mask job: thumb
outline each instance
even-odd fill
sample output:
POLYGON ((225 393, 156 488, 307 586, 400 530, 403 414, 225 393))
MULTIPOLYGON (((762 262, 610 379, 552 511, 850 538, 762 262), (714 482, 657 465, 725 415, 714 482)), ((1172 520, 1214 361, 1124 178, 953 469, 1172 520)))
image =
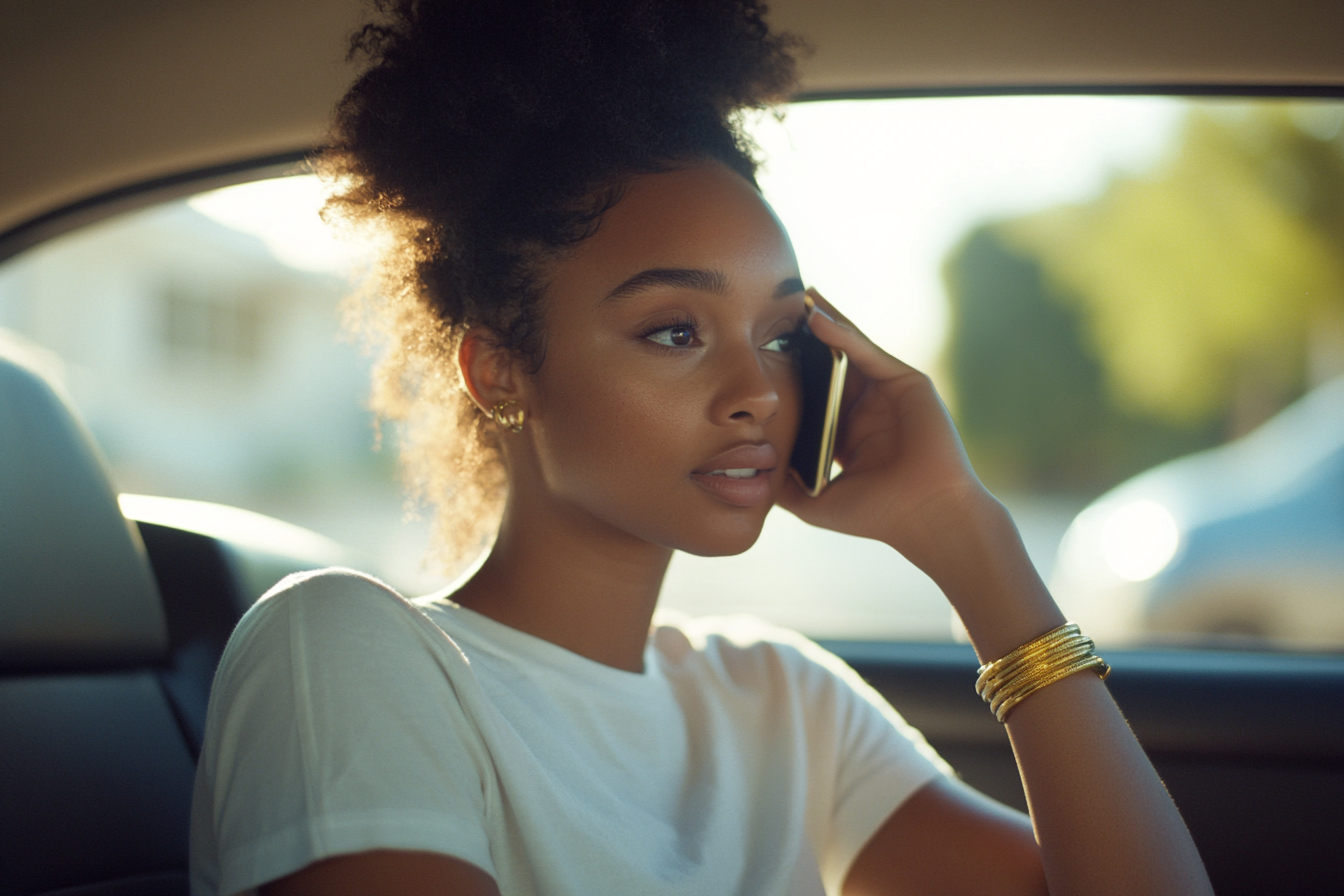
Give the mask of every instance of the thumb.
POLYGON ((836 486, 840 484, 843 474, 831 482, 819 496, 811 496, 802 485, 796 472, 790 469, 777 500, 776 504, 810 525, 833 529, 834 506, 834 493, 836 486))
POLYGON ((787 472, 779 495, 776 500, 776 504, 793 514, 802 518, 807 504, 815 499, 804 490, 799 481, 797 472, 790 468, 787 472))

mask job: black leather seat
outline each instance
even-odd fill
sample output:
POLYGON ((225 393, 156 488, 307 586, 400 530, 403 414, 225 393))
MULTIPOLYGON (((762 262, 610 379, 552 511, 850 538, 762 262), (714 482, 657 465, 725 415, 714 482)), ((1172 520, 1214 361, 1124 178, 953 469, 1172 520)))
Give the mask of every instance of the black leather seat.
POLYGON ((164 685, 172 680, 168 621, 138 530, 122 516, 96 446, 61 391, 41 376, 23 350, 0 342, 0 896, 58 893, 85 896, 186 893, 188 823, 194 766, 189 724, 164 685))

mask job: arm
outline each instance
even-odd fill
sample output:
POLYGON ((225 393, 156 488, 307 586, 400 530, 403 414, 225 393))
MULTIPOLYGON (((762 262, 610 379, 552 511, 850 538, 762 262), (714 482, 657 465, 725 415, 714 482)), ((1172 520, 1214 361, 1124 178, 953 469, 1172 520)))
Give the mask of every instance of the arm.
POLYGON ((1041 858, 1028 817, 995 801, 953 778, 937 778, 908 798, 869 841, 852 866, 845 880, 845 896, 877 896, 881 894, 955 894, 959 896, 994 893, 1000 896, 1038 896, 1047 892, 1041 858))
MULTIPOLYGON (((992 661, 1065 621, 1028 558, 1010 516, 974 475, 949 416, 926 376, 883 352, 823 303, 810 322, 819 338, 849 353, 851 364, 838 458, 845 471, 819 498, 810 499, 791 482, 780 503, 810 523, 886 542, 931 576, 959 614, 983 663, 992 661)), ((1010 714, 1007 727, 1025 787, 1041 864, 1052 895, 1212 893, 1196 849, 1172 801, 1097 675, 1085 671, 1037 691, 1010 714)), ((956 789, 940 785, 920 792, 894 813, 857 859, 846 888, 856 893, 1032 892, 1030 881, 1018 872, 1031 858, 1019 822, 956 789)))
POLYGON ((436 896, 499 896, 499 891, 493 879, 486 872, 464 861, 437 853, 389 850, 378 850, 332 857, 309 865, 299 871, 260 887, 261 896, 436 896))

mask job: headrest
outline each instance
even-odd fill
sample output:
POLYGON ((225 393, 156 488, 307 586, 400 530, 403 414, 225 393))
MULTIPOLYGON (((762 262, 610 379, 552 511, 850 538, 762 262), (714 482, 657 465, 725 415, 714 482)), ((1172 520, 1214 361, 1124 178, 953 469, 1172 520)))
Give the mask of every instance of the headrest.
POLYGON ((29 352, 0 333, 0 668, 12 670, 61 670, 151 662, 166 655, 167 637, 162 605, 138 532, 121 514, 99 451, 62 390, 37 372, 29 352))

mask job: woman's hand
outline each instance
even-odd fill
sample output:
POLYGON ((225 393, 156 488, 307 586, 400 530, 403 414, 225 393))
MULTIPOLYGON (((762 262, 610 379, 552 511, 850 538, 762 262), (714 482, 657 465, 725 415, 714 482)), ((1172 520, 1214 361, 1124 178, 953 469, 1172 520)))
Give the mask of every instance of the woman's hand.
POLYGON ((946 549, 973 518, 1002 514, 1002 509, 982 485, 970 465, 952 420, 928 377, 879 348, 814 291, 809 292, 816 304, 808 325, 821 341, 848 354, 849 366, 837 440, 836 458, 844 471, 816 498, 809 497, 791 476, 779 504, 811 524, 888 543, 935 578, 946 549))
MULTIPOLYGON (((849 354, 850 364, 836 453, 844 472, 816 499, 791 480, 779 503, 806 521, 843 532, 879 539, 894 547, 933 578, 957 610, 982 661, 990 661, 1065 621, 1025 553, 1010 516, 975 477, 948 413, 926 376, 882 351, 815 295, 820 313, 814 311, 808 324, 822 341, 849 354)), ((1061 894, 1212 894, 1199 856, 1171 800, 1098 676, 1078 673, 1041 689, 1013 711, 1007 726, 1024 783, 1049 892, 1061 894)), ((940 816, 959 830, 979 830, 1008 863, 1021 871, 1020 880, 1040 888, 1028 843, 1013 839, 1008 825, 978 822, 974 808, 933 794, 895 813, 875 840, 892 845, 865 852, 851 877, 853 891, 886 892, 905 880, 910 863, 900 861, 901 849, 921 849, 909 831, 927 832, 940 816)), ((993 876, 994 887, 1006 885, 1001 873, 993 876)), ((956 872, 975 874, 965 862, 956 872)))
MULTIPOLYGON (((975 477, 949 415, 927 377, 881 350, 815 295, 820 313, 813 311, 809 326, 822 341, 849 354, 850 361, 836 454, 844 472, 816 499, 790 479, 779 503, 809 523, 887 542, 932 577, 956 608, 982 661, 991 661, 1065 621, 1027 556, 1009 515, 975 477)), ((1078 673, 1041 689, 1013 711, 1007 726, 1024 783, 1049 892, 1061 894, 1212 894, 1192 840, 1157 776, 1097 675, 1078 673)), ((902 849, 921 849, 909 831, 927 832, 940 816, 958 830, 977 830, 1003 854, 1025 884, 1040 887, 1028 841, 1014 840, 1008 825, 978 822, 975 809, 931 795, 896 812, 857 864, 850 887, 855 892, 887 892, 908 881, 909 863, 901 861, 902 849)), ((1001 868, 987 884, 1007 886, 1001 868)), ((963 862, 956 873, 974 875, 974 869, 963 862)))

